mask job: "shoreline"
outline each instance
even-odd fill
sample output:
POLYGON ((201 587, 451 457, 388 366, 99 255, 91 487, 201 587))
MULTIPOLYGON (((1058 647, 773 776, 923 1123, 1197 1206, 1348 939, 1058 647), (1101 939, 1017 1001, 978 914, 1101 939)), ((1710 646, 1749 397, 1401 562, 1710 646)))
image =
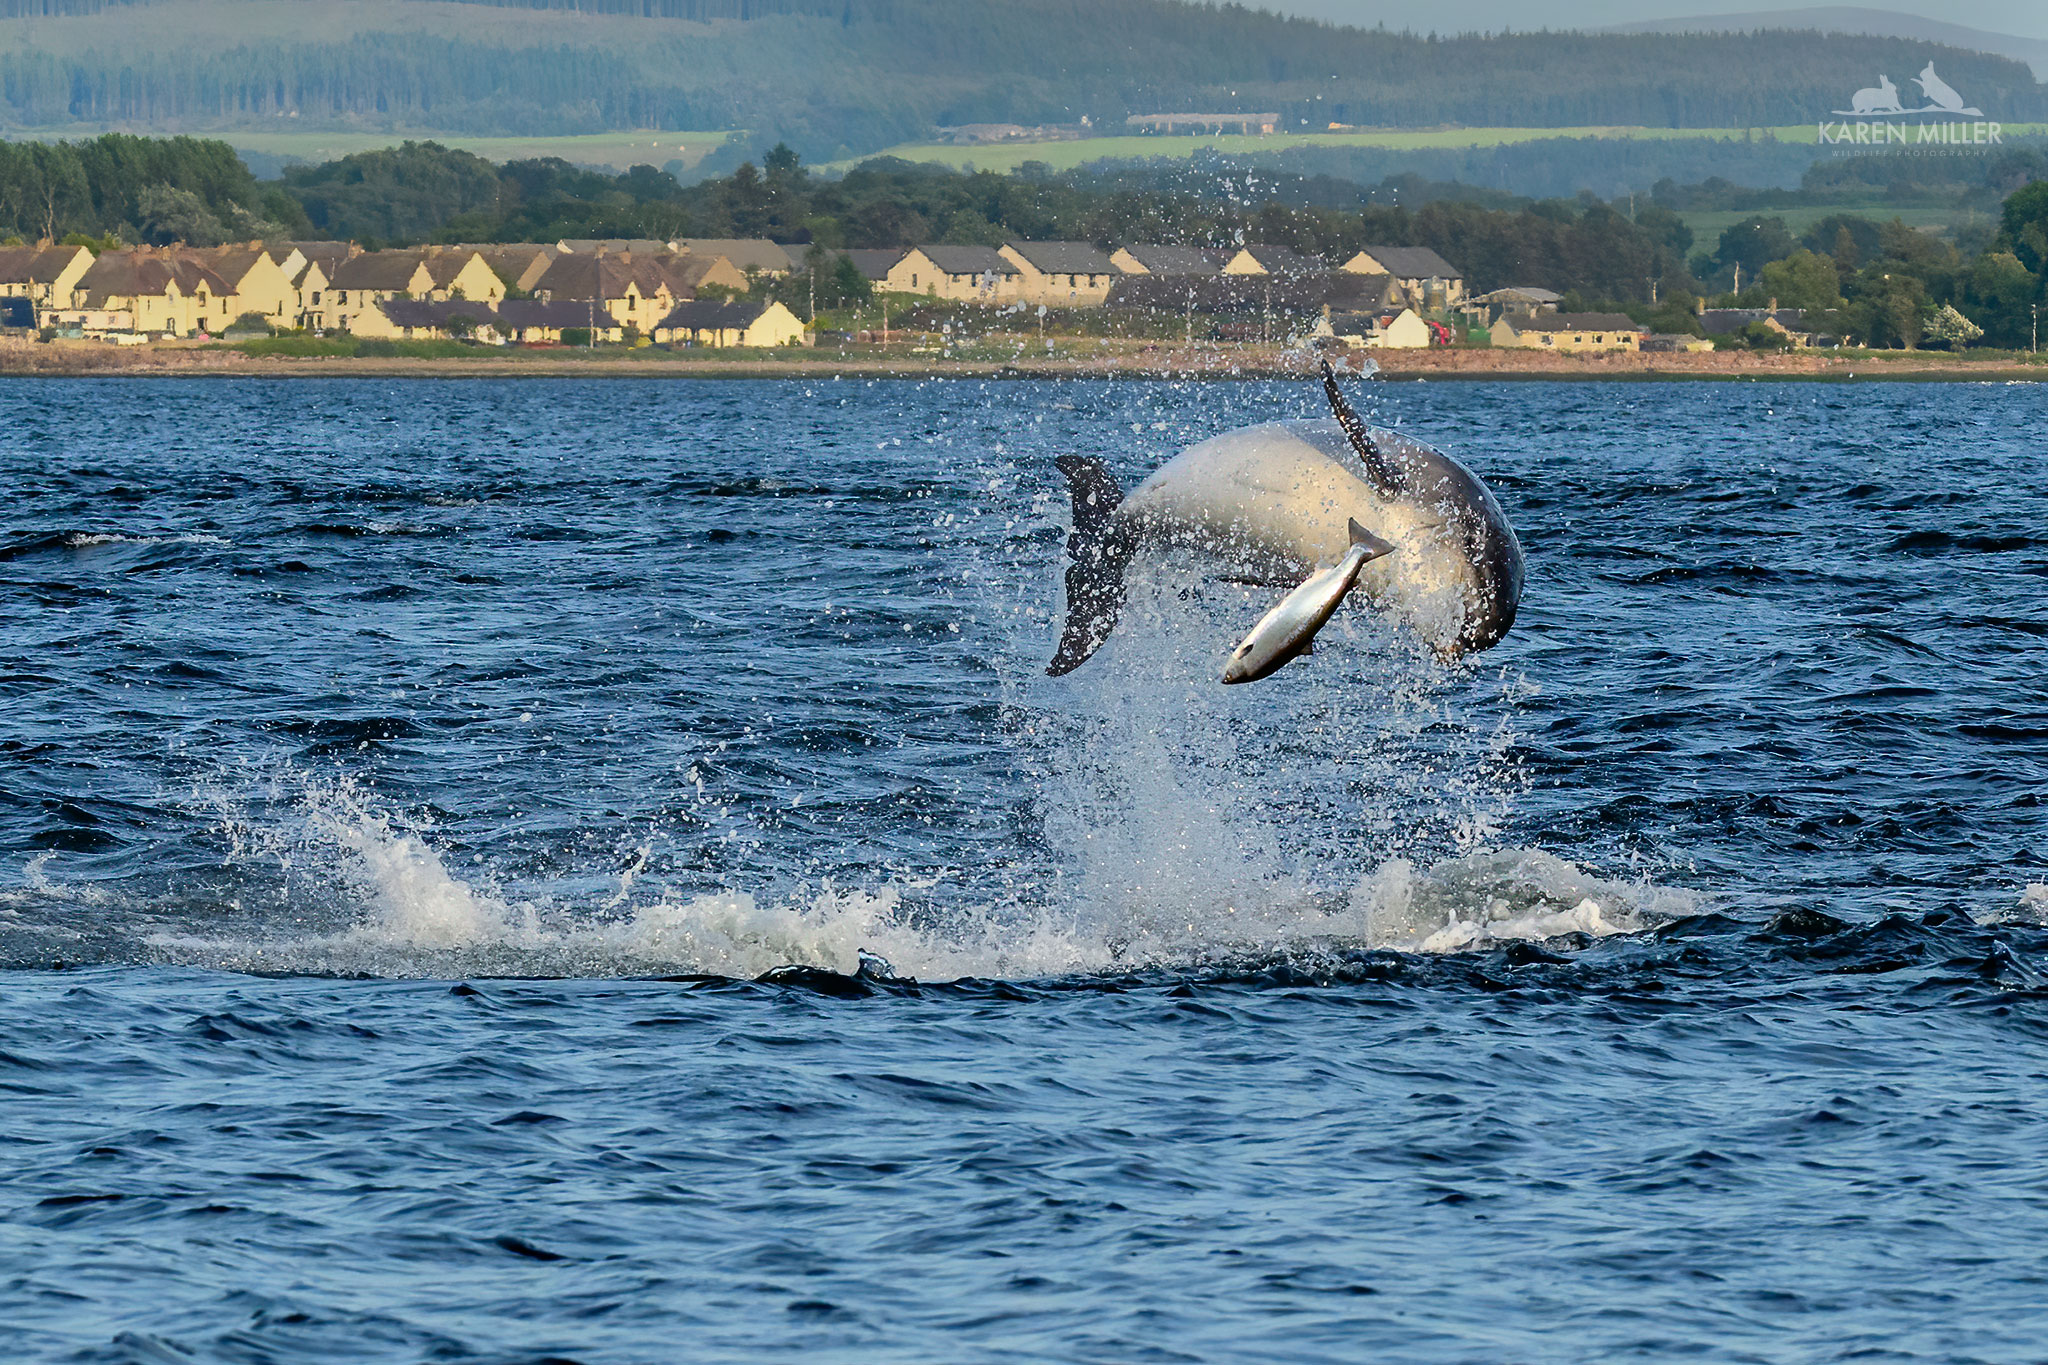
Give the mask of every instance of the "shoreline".
MULTIPOLYGON (((233 350, 174 344, 139 348, 93 343, 0 343, 0 378, 369 378, 988 379, 1149 379, 1158 381, 1299 378, 1313 371, 1309 353, 1297 348, 1240 344, 1177 346, 1124 342, 1090 346, 1083 340, 1053 354, 965 357, 858 350, 742 354, 519 351, 454 358, 252 356, 233 350)), ((1663 353, 1551 353, 1507 349, 1458 349, 1348 353, 1355 367, 1368 356, 1380 362, 1379 378, 1394 381, 1563 381, 2048 382, 2048 360, 2005 355, 1980 358, 1943 352, 1840 353, 1828 351, 1663 353)))

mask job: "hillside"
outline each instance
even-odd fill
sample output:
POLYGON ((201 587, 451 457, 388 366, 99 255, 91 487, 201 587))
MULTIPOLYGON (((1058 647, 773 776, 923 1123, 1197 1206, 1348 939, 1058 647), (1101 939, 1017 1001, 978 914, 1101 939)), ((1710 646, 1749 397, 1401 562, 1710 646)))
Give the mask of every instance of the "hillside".
POLYGON ((1806 34, 1525 34, 1440 40, 1331 26, 1249 10, 1142 0, 565 0, 491 4, 452 0, 186 0, 0 0, 0 73, 0 129, 52 132, 112 127, 152 132, 319 128, 488 135, 556 135, 624 129, 749 129, 757 146, 784 138, 813 160, 843 157, 930 136, 935 126, 981 122, 1121 124, 1131 112, 1197 109, 1280 111, 1287 127, 1618 126, 1749 128, 1808 123, 1885 70, 1902 80, 1929 61, 1995 118, 2048 121, 2048 94, 2021 62, 1903 38, 1806 34))

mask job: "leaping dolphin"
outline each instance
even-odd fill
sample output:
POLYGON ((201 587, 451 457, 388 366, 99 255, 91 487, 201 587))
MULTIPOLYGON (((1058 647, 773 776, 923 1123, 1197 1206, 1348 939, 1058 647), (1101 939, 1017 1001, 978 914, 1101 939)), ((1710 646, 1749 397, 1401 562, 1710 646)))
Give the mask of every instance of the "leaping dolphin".
POLYGON ((1127 497, 1101 460, 1069 455, 1055 461, 1069 483, 1072 505, 1065 630, 1047 673, 1063 676, 1083 664, 1111 634, 1124 599, 1126 569, 1144 545, 1186 546, 1217 556, 1236 575, 1263 583, 1293 585, 1314 569, 1337 564, 1351 546, 1351 521, 1395 548, 1362 568, 1356 588, 1377 608, 1405 622, 1445 659, 1486 648, 1503 638, 1515 619, 1525 571, 1520 543, 1490 489, 1458 461, 1427 445, 1366 424, 1348 404, 1326 360, 1321 375, 1333 418, 1270 423, 1228 431, 1188 448, 1153 472, 1127 497))

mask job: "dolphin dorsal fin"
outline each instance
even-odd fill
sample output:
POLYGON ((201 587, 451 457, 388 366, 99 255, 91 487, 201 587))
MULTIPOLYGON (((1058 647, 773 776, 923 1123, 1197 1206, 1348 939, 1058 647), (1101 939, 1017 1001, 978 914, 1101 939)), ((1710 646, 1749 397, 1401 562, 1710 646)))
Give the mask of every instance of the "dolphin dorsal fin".
POLYGON ((1368 427, 1344 398, 1329 360, 1325 356, 1320 362, 1323 385, 1334 416, 1362 463, 1375 490, 1386 498, 1398 497, 1406 488, 1406 475, 1373 441, 1368 427))

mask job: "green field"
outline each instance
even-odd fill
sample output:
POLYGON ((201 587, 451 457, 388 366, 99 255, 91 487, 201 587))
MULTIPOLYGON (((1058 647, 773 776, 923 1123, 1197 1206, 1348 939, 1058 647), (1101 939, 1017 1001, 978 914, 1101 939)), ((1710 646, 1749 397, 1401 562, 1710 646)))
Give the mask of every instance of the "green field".
MULTIPOLYGON (((1786 143, 1812 145, 1818 138, 1816 123, 1768 128, 1546 127, 1466 127, 1417 130, 1391 129, 1308 133, 1116 136, 1058 141, 976 145, 902 144, 871 155, 1008 173, 1027 161, 1041 162, 1056 170, 1068 170, 1101 159, 1184 158, 1204 149, 1240 156, 1302 148, 1370 148, 1391 151, 1501 146, 1544 139, 1635 139, 1639 140, 1767 138, 1786 143)), ((2004 130, 2008 137, 2038 136, 2048 131, 2048 125, 2011 124, 2004 130)), ((865 158, 854 158, 820 167, 825 170, 844 170, 865 158)))
POLYGON ((1995 225, 1996 217, 1975 209, 1940 207, 1895 207, 1879 204, 1861 205, 1815 205, 1742 211, 1724 210, 1685 212, 1679 215, 1694 234, 1695 250, 1713 250, 1723 231, 1753 216, 1781 218, 1794 237, 1805 233, 1815 222, 1834 214, 1847 214, 1886 223, 1896 217, 1912 227, 1944 232, 1961 227, 1995 225))

